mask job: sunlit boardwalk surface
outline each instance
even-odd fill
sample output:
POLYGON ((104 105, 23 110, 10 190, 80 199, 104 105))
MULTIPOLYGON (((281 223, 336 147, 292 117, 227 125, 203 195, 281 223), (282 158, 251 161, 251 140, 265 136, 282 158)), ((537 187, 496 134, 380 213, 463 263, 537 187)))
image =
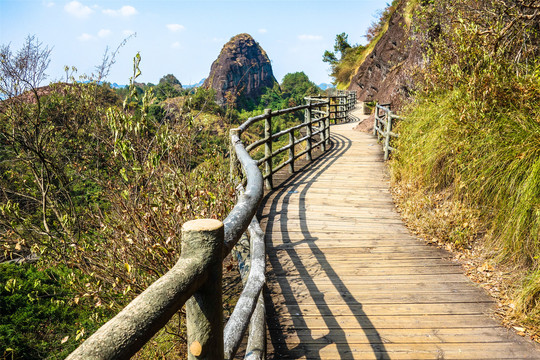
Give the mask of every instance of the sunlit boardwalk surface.
POLYGON ((492 300, 465 276, 460 265, 451 261, 447 253, 425 244, 411 236, 396 212, 389 192, 388 181, 380 147, 371 135, 352 130, 352 123, 331 127, 333 149, 269 194, 265 200, 261 222, 266 232, 267 251, 269 255, 266 297, 269 334, 268 351, 270 359, 300 358, 305 359, 540 359, 539 347, 500 326, 490 315, 493 308, 492 300))

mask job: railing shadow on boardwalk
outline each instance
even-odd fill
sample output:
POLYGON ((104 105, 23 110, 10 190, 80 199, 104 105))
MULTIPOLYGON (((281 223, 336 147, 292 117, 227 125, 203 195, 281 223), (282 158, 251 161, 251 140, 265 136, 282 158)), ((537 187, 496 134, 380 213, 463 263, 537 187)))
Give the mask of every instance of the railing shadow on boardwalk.
MULTIPOLYGON (((263 216, 259 213, 261 220, 265 219, 267 224, 272 224, 278 215, 283 242, 285 251, 303 279, 310 279, 309 272, 297 253, 295 247, 301 244, 307 244, 319 263, 320 267, 354 315, 359 326, 364 332, 377 359, 390 359, 383 342, 376 328, 362 309, 362 305, 354 297, 327 260, 325 254, 317 245, 315 237, 311 236, 310 230, 306 220, 305 207, 305 196, 311 186, 311 181, 315 180, 322 174, 341 156, 351 147, 351 141, 344 136, 332 134, 332 142, 331 149, 322 155, 314 162, 309 164, 300 172, 294 174, 263 199, 263 203, 268 203, 270 195, 273 197, 268 214, 263 216), (300 200, 299 209, 300 227, 304 239, 293 243, 288 234, 287 220, 289 211, 288 201, 292 194, 299 195, 300 200), (297 190, 302 183, 306 184, 299 194, 297 190), (278 203, 282 203, 281 212, 277 211, 278 203)), ((320 357, 314 353, 335 342, 339 354, 342 359, 349 358, 353 351, 347 341, 345 330, 339 324, 335 316, 331 316, 332 310, 329 304, 325 302, 324 297, 314 282, 304 282, 312 298, 317 300, 316 305, 329 330, 328 334, 324 336, 326 343, 310 348, 309 358, 320 357)), ((305 334, 297 333, 300 343, 294 348, 288 349, 279 333, 269 331, 274 351, 274 358, 296 358, 305 355, 304 343, 313 343, 311 332, 302 317, 293 316, 293 324, 295 328, 306 329, 305 334)), ((277 319, 277 315, 271 297, 267 295, 267 317, 270 325, 279 326, 279 322, 274 324, 270 323, 271 319, 277 319)), ((278 282, 283 293, 292 293, 292 284, 284 277, 278 282)), ((300 306, 292 296, 285 305, 291 313, 295 313, 300 306)), ((286 271, 277 261, 271 263, 271 273, 282 273, 286 271)), ((275 247, 267 241, 267 247, 270 253, 275 247)), ((269 225, 266 232, 271 231, 271 226, 269 225)))

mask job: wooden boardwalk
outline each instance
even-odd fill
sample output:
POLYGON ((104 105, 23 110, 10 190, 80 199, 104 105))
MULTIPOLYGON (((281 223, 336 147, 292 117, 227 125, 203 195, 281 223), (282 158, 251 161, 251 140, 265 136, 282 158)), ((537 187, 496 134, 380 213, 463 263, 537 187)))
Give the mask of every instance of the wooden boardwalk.
POLYGON ((371 135, 351 130, 354 124, 345 124, 331 127, 333 148, 301 172, 297 173, 281 186, 266 196, 260 222, 266 233, 268 258, 268 282, 266 292, 267 313, 269 333, 268 344, 269 359, 303 358, 308 359, 540 359, 540 347, 503 328, 491 317, 492 299, 466 277, 460 265, 452 262, 446 252, 427 245, 411 236, 396 212, 388 188, 388 179, 380 147, 371 135))

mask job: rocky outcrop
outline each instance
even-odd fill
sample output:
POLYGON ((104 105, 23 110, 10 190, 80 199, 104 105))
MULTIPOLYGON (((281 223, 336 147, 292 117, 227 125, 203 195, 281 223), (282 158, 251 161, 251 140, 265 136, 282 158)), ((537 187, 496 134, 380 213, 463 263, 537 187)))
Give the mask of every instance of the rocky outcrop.
POLYGON ((416 41, 410 29, 410 16, 407 12, 408 1, 402 0, 389 20, 388 29, 380 38, 364 61, 353 76, 348 90, 357 90, 357 96, 360 101, 377 101, 381 103, 392 103, 393 107, 400 107, 413 89, 413 79, 415 71, 422 63, 422 51, 419 41, 416 41))
POLYGON ((228 100, 236 103, 240 98, 246 98, 255 101, 261 96, 265 88, 273 87, 276 81, 273 75, 270 59, 266 53, 256 41, 248 34, 240 34, 233 37, 223 48, 219 56, 212 65, 210 73, 202 87, 214 89, 216 92, 216 102, 222 106, 226 105, 228 100))

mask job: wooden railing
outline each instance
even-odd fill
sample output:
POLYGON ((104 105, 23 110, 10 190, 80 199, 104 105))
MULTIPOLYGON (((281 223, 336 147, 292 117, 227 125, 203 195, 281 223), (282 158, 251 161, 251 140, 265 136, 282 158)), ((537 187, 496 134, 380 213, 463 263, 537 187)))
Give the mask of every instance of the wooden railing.
POLYGON ((329 106, 328 113, 331 124, 337 124, 348 121, 348 112, 353 109, 356 105, 357 100, 355 91, 335 90, 329 94, 331 95, 326 95, 312 96, 311 99, 327 99, 329 103, 328 106, 329 106))
POLYGON ((230 132, 231 146, 231 171, 238 183, 238 196, 237 203, 224 221, 203 219, 186 222, 182 227, 181 256, 172 269, 156 281, 78 347, 67 359, 129 359, 186 304, 188 359, 233 359, 248 327, 250 326, 245 358, 254 360, 265 358, 266 330, 262 289, 265 282, 265 250, 264 237, 255 215, 263 195, 263 182, 272 188, 272 175, 287 164, 294 173, 294 160, 303 155, 310 161, 312 149, 320 146, 323 151, 329 148, 330 109, 335 103, 337 116, 334 121, 346 119, 346 113, 355 106, 356 96, 348 92, 326 98, 308 99, 306 105, 275 111, 265 110, 264 114, 251 118, 230 132), (223 328, 222 280, 222 261, 233 249, 242 262, 241 271, 244 288, 226 325, 223 328), (272 117, 304 110, 305 122, 282 131, 271 134, 272 117), (263 120, 265 124, 264 138, 244 147, 240 137, 251 125, 263 120), (289 144, 273 152, 272 143, 284 134, 289 136, 289 144), (266 146, 263 159, 253 160, 248 152, 261 145, 266 146), (289 159, 274 167, 272 159, 284 151, 288 151, 289 159), (295 154, 295 148, 303 144, 306 148, 295 154), (294 135, 303 131, 305 135, 297 140, 294 135), (264 165, 265 175, 259 170, 259 165, 264 165), (242 171, 237 171, 239 165, 242 171))
POLYGON ((391 152, 396 150, 390 145, 390 141, 392 137, 396 138, 400 135, 392 131, 394 122, 394 120, 400 120, 402 119, 391 112, 390 108, 390 104, 376 104, 374 125, 373 130, 374 135, 376 135, 379 141, 383 140, 384 161, 388 160, 391 152))

